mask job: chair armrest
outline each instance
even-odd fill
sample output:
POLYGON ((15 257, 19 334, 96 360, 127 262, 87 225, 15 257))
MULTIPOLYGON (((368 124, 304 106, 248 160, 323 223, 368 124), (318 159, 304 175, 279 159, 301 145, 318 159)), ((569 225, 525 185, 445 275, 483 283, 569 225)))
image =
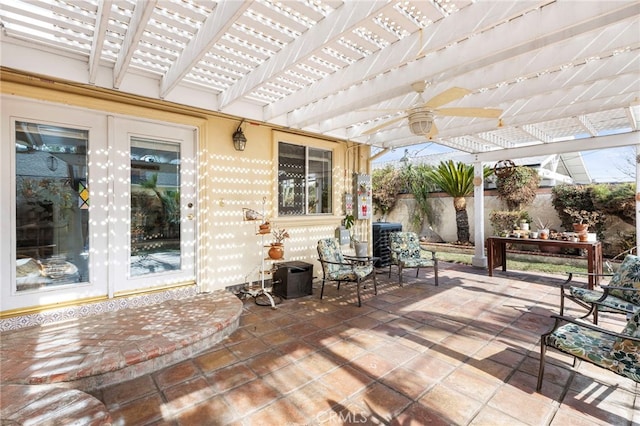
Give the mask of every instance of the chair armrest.
POLYGON ((373 263, 374 261, 373 257, 369 256, 359 256, 343 255, 344 258, 352 264, 363 263, 373 263))
POLYGON ((427 249, 421 246, 420 247, 421 251, 431 252, 433 261, 434 260, 436 260, 436 251, 427 249))
MULTIPOLYGON (((322 263, 337 265, 354 267, 354 263, 350 262, 342 263, 344 262, 336 262, 320 259, 317 260, 322 263)), ((346 259, 346 256, 345 257, 346 259)))
POLYGON ((626 334, 619 333, 609 330, 605 329, 594 324, 589 322, 579 320, 575 318, 566 316, 554 315, 550 316, 555 319, 555 322, 553 328, 542 336, 545 336, 551 333, 557 329, 563 322, 576 324, 576 325, 596 331, 625 340, 631 340, 640 343, 640 337, 636 337, 626 334))
MULTIPOLYGON (((601 274, 585 272, 567 272, 568 276, 567 280, 563 283, 561 285, 562 289, 572 281, 574 275, 578 275, 590 277, 611 277, 615 274, 601 274)), ((583 287, 587 285, 587 283, 572 283, 571 285, 575 286, 576 287, 583 287)))

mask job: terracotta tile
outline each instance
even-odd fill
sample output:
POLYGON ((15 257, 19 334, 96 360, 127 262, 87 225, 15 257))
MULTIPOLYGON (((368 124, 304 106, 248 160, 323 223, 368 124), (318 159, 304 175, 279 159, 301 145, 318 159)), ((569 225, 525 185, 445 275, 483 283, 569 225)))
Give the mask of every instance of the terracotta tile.
POLYGON ((251 381, 257 378, 257 375, 243 363, 238 363, 216 370, 207 376, 208 381, 216 391, 223 392, 251 381))
POLYGON ((168 367, 159 372, 153 374, 152 376, 159 389, 163 389, 193 378, 199 374, 200 372, 191 360, 189 360, 184 362, 168 367))
POLYGON ((389 423, 395 418, 411 404, 411 400, 390 388, 380 383, 374 383, 369 386, 361 393, 353 397, 356 402, 360 401, 370 409, 372 414, 375 414, 376 418, 383 419, 385 423, 389 423))
POLYGON ((489 400, 488 405, 513 417, 523 420, 532 425, 545 424, 550 420, 552 414, 555 410, 553 400, 545 397, 542 395, 535 393, 535 386, 530 387, 528 390, 509 385, 500 387, 493 397, 489 400))
POLYGON ((338 367, 338 363, 335 362, 335 358, 327 355, 324 351, 315 352, 306 357, 301 359, 296 362, 297 365, 313 377, 319 377, 330 371, 334 370, 338 367))
POLYGON ((137 400, 110 411, 111 416, 113 420, 113 424, 134 425, 142 425, 164 420, 164 415, 162 410, 163 402, 159 395, 155 394, 137 400))
POLYGON ((385 375, 395 368, 397 368, 395 364, 373 353, 368 352, 351 361, 348 365, 365 373, 376 379, 385 375))
POLYGON ((102 392, 102 400, 107 407, 122 405, 140 398, 146 395, 157 392, 157 388, 150 375, 147 375, 128 381, 116 384, 106 388, 102 392))
POLYGON ((222 348, 220 349, 207 352, 194 358, 194 363, 203 373, 210 373, 217 369, 225 367, 238 361, 238 359, 228 348, 222 348))
POLYGON ((222 396, 216 396, 178 413, 171 417, 176 421, 178 425, 183 426, 203 425, 222 426, 231 425, 237 418, 236 414, 227 404, 222 396))
POLYGON ((425 425, 436 426, 450 426, 451 422, 439 416, 438 412, 428 408, 419 403, 412 403, 410 406, 397 416, 390 422, 390 425, 395 426, 421 426, 425 425))
POLYGON ((314 379, 307 371, 295 364, 288 364, 288 365, 272 373, 267 375, 262 378, 265 382, 282 394, 288 394, 296 389, 305 385, 314 379))
POLYGON ((199 377, 192 380, 181 383, 166 389, 162 392, 166 401, 162 410, 167 410, 172 413, 179 412, 186 408, 192 407, 214 396, 216 392, 211 387, 208 381, 204 377, 199 377))
POLYGON ((335 392, 335 390, 328 387, 325 384, 318 381, 314 381, 288 395, 286 399, 296 406, 297 409, 307 418, 309 423, 313 423, 314 420, 323 419, 323 414, 331 411, 332 408, 341 401, 341 396, 335 392))
POLYGON ((251 339, 245 340, 237 344, 227 347, 234 356, 240 360, 245 360, 258 354, 268 349, 268 345, 263 342, 257 338, 253 338, 251 339))
POLYGON ((283 353, 277 350, 269 350, 245 361, 245 365, 248 367, 260 377, 273 372, 291 363, 284 355, 283 353))
POLYGON ((475 426, 525 426, 529 424, 506 414, 494 408, 485 405, 469 424, 475 426))
POLYGON ((503 384, 502 380, 486 375, 480 375, 463 366, 454 371, 441 382, 452 389, 479 401, 487 401, 499 387, 503 384))
POLYGON ((308 419, 299 411, 293 403, 286 399, 280 399, 254 413, 247 417, 243 418, 243 425, 249 426, 254 425, 258 426, 269 425, 302 425, 306 424, 308 419))
POLYGON ((468 424, 483 405, 482 403, 476 400, 462 396, 461 394, 443 385, 438 384, 417 401, 452 424, 468 424))
POLYGON ((328 373, 319 379, 322 383, 339 394, 341 398, 345 399, 359 392, 372 383, 374 379, 373 379, 368 375, 356 369, 349 366, 342 366, 328 373))
POLYGON ((249 414, 271 403, 281 396, 279 392, 267 384, 263 381, 258 379, 247 383, 239 387, 234 388, 224 394, 225 400, 232 408, 235 412, 244 415, 249 414))

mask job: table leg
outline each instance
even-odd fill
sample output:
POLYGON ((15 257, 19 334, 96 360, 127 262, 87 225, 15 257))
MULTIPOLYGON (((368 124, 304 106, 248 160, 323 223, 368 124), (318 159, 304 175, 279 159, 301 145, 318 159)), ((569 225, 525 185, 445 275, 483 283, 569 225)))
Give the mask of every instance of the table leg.
POLYGON ((506 246, 507 244, 503 242, 503 243, 500 244, 501 258, 502 264, 502 268, 503 272, 506 272, 507 268, 507 264, 506 253, 507 251, 506 246))
MULTIPOLYGON (((595 272, 594 268, 595 264, 595 251, 593 246, 589 246, 587 249, 588 271, 591 274, 595 272)), ((593 275, 589 275, 588 278, 588 288, 593 290, 594 286, 595 277, 593 275)))
POLYGON ((487 250, 488 272, 488 276, 491 277, 493 276, 494 260, 494 243, 492 239, 489 239, 488 244, 487 250))

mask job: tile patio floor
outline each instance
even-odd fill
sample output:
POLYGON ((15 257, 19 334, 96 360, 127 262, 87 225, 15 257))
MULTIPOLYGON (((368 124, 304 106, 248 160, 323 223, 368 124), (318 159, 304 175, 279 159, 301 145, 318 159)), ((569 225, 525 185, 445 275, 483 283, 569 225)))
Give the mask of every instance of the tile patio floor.
MULTIPOLYGON (((540 334, 553 324, 548 315, 558 312, 560 277, 508 272, 489 278, 483 270, 441 262, 439 287, 434 286, 430 269, 426 271, 428 279, 414 279, 415 271, 406 271, 404 288, 398 287, 395 275, 388 281, 386 274, 378 273, 378 295, 373 297, 371 285, 363 293, 363 307, 356 307, 354 288, 345 284, 338 293, 333 285, 325 289, 325 299, 320 302, 318 283, 314 283, 314 296, 285 300, 276 310, 245 301, 239 329, 212 349, 157 372, 92 393, 106 404, 116 425, 301 425, 305 424, 480 425, 640 425, 640 385, 583 362, 574 372, 569 357, 550 350, 541 394, 535 391, 540 334)), ((600 325, 622 329, 621 318, 603 314, 600 325)))

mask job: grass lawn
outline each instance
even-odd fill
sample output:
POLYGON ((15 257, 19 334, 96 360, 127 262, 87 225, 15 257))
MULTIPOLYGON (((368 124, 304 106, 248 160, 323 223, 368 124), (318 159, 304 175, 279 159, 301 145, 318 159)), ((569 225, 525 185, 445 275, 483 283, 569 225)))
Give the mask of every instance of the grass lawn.
MULTIPOLYGON (((540 272, 564 275, 568 272, 580 272, 587 273, 587 267, 572 265, 568 261, 567 264, 547 263, 543 262, 544 258, 540 257, 541 258, 533 258, 528 261, 523 261, 507 259, 507 270, 514 270, 540 272)), ((472 254, 468 254, 452 253, 448 252, 438 251, 437 254, 438 259, 444 261, 453 262, 471 265, 472 254)))

